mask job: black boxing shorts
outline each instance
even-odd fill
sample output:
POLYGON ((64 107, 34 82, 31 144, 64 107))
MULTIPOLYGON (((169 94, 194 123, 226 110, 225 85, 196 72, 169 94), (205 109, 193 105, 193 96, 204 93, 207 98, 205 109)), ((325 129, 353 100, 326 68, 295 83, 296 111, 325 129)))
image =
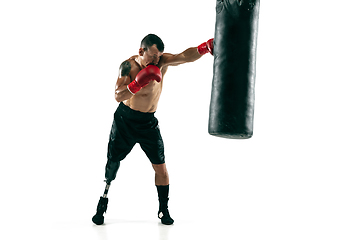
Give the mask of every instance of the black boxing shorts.
POLYGON ((115 112, 108 145, 108 152, 107 157, 109 161, 117 162, 123 160, 130 152, 136 143, 138 143, 149 159, 152 164, 161 164, 165 163, 164 146, 157 120, 153 113, 145 113, 133 110, 121 102, 115 112))

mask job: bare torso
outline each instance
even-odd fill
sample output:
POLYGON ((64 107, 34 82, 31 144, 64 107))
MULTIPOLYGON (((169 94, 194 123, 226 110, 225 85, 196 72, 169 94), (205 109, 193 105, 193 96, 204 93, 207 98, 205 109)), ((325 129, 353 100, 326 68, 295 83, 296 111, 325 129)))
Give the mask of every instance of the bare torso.
MULTIPOLYGON (((133 110, 144 112, 156 112, 162 90, 165 72, 166 73, 169 66, 176 66, 183 63, 192 62, 203 56, 198 53, 196 46, 188 49, 179 54, 160 53, 159 51, 151 51, 151 48, 142 55, 144 56, 136 55, 124 61, 122 65, 126 63, 124 68, 126 71, 121 70, 123 66, 120 66, 118 79, 115 88, 115 98, 117 102, 122 102, 133 110), (160 82, 152 81, 147 85, 143 87, 134 95, 127 89, 127 85, 134 81, 138 73, 150 63, 155 64, 161 71, 162 75, 162 79, 160 82)), ((155 45, 151 47, 156 49, 155 45)))
MULTIPOLYGON (((162 79, 159 83, 155 81, 151 81, 148 85, 144 87, 137 93, 128 99, 123 101, 123 103, 132 109, 143 112, 155 112, 157 108, 158 103, 162 90, 164 76, 167 70, 167 66, 165 67, 162 66, 161 60, 157 66, 160 68, 162 75, 162 79)), ((139 71, 143 69, 141 67, 136 60, 137 56, 133 56, 127 60, 131 63, 130 80, 127 84, 134 80, 139 71)))

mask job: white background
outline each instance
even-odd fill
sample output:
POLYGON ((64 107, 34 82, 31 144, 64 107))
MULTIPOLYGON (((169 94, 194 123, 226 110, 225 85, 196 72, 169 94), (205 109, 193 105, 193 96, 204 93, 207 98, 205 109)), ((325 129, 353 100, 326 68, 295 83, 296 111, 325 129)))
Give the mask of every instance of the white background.
POLYGON ((123 60, 137 53, 141 39, 148 33, 158 34, 165 42, 165 52, 178 53, 189 47, 196 46, 214 36, 216 1, 203 0, 69 1, 38 1, 2 1, 0 5, 1 43, 0 99, 1 115, 0 133, 1 221, 0 236, 4 239, 239 239, 359 239, 360 209, 359 96, 359 29, 358 0, 341 2, 333 0, 293 1, 286 0, 261 1, 258 40, 254 136, 248 140, 228 140, 208 135, 207 129, 212 77, 212 56, 208 54, 196 62, 170 68, 164 80, 164 87, 157 114, 165 144, 166 159, 170 177, 170 212, 175 221, 173 226, 161 226, 156 216, 158 206, 153 169, 138 145, 122 163, 118 175, 109 192, 109 207, 104 226, 94 226, 90 220, 105 186, 103 182, 107 145, 113 114, 117 106, 113 94, 119 66, 123 60))

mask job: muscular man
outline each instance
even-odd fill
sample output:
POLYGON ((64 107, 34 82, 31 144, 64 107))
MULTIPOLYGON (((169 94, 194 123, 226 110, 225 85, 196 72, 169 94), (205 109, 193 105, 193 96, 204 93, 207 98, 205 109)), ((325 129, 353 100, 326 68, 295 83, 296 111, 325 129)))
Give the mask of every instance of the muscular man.
POLYGON ((106 197, 110 182, 115 179, 120 163, 132 149, 135 144, 139 143, 142 149, 150 160, 155 171, 155 184, 157 188, 159 200, 159 207, 158 216, 163 224, 171 225, 175 221, 171 218, 168 210, 169 178, 165 162, 163 141, 160 133, 157 120, 154 114, 157 109, 158 102, 161 94, 164 76, 167 71, 169 66, 175 66, 181 64, 198 60, 203 55, 209 52, 212 54, 213 46, 213 38, 196 47, 191 47, 179 54, 175 54, 163 53, 164 49, 164 45, 161 39, 157 36, 153 34, 148 34, 141 42, 139 54, 132 57, 126 60, 120 65, 118 78, 116 83, 115 92, 115 100, 120 103, 114 115, 114 120, 112 125, 108 147, 107 161, 105 174, 107 185, 104 196, 100 198, 96 214, 93 218, 93 222, 98 225, 104 222, 103 214, 106 210, 108 201, 106 197))

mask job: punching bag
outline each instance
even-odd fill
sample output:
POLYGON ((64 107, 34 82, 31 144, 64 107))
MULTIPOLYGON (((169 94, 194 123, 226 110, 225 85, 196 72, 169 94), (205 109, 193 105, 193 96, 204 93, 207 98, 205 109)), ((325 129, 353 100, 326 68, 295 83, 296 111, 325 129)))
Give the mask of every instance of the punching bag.
POLYGON ((208 131, 210 135, 226 138, 241 139, 246 139, 252 137, 253 133, 254 98, 255 77, 257 36, 260 0, 217 0, 216 5, 216 19, 214 41, 214 51, 213 76, 210 106, 208 131))

